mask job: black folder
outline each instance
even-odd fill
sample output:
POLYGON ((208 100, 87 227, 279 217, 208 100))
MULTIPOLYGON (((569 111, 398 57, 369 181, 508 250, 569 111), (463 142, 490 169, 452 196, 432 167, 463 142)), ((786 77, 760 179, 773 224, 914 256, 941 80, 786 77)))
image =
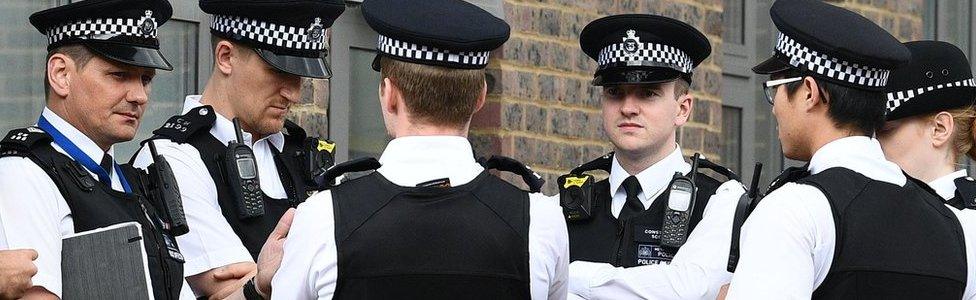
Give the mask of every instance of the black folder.
POLYGON ((148 270, 148 261, 143 245, 141 226, 135 221, 79 233, 63 238, 62 257, 62 299, 153 299, 148 270))

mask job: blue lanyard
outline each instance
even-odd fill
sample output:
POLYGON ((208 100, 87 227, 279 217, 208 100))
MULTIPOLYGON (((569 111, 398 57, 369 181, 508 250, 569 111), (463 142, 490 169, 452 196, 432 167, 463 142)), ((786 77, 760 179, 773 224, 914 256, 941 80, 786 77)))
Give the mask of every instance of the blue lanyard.
MULTIPOLYGON (((52 137, 55 143, 61 147, 72 158, 80 163, 88 170, 96 174, 100 181, 107 184, 111 187, 111 179, 107 171, 98 164, 59 131, 42 115, 38 122, 38 126, 52 137)), ((124 176, 119 165, 113 162, 113 166, 123 188, 127 194, 131 193, 131 188, 124 176)))

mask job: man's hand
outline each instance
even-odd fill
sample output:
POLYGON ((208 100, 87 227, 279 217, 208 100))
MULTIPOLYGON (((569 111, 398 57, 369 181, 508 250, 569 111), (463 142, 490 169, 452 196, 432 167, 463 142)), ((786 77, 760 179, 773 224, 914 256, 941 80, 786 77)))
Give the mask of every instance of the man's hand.
POLYGON ((33 286, 31 278, 37 273, 37 269, 33 262, 39 255, 35 250, 26 249, 28 250, 8 250, 0 251, 0 299, 17 299, 23 297, 25 293, 33 286))
POLYGON ((716 299, 719 300, 724 300, 727 296, 729 285, 730 284, 726 284, 722 286, 716 299))
POLYGON ((256 265, 252 262, 240 262, 212 269, 202 273, 186 277, 187 281, 196 294, 209 295, 207 299, 244 299, 243 287, 256 273, 256 265))
POLYGON ((271 282, 281 263, 283 254, 283 246, 294 218, 295 209, 291 208, 281 218, 275 228, 262 248, 257 261, 257 275, 255 285, 256 291, 263 297, 268 299, 271 294, 271 282))
POLYGON ((234 264, 222 267, 216 269, 212 275, 217 282, 229 282, 228 284, 224 284, 223 288, 211 295, 209 299, 246 299, 242 289, 246 283, 254 277, 257 272, 256 267, 250 263, 245 264, 234 264))

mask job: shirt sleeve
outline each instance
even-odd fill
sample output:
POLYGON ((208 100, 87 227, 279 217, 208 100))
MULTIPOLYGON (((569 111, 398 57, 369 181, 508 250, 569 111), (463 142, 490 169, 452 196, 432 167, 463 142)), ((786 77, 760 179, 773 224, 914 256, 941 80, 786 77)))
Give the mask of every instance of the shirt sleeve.
MULTIPOLYGON (((234 263, 253 262, 250 254, 224 217, 218 202, 215 184, 202 160, 198 151, 190 145, 174 143, 168 140, 154 140, 159 155, 165 157, 172 169, 180 191, 189 232, 177 237, 177 242, 186 261, 184 268, 184 276, 191 276, 234 263)), ((138 152, 133 165, 139 168, 146 169, 152 162, 148 148, 144 147, 138 152)))
POLYGON ((743 226, 741 233, 740 261, 732 279, 727 299, 809 299, 817 286, 824 280, 832 260, 835 234, 832 214, 825 195, 815 187, 790 183, 775 191, 763 199, 743 226))
POLYGON ((567 298, 568 288, 569 264, 568 235, 566 223, 556 197, 549 197, 536 193, 530 195, 529 255, 530 271, 530 288, 533 299, 563 300, 567 298))
POLYGON ((61 258, 62 234, 73 232, 73 223, 70 218, 70 210, 55 184, 43 170, 27 158, 13 157, 0 158, 0 217, 3 221, 0 233, 5 241, 7 249, 35 249, 38 253, 38 259, 34 262, 39 272, 31 279, 34 285, 39 286, 60 297, 62 292, 61 258))
POLYGON ((728 181, 719 187, 706 206, 702 219, 691 233, 686 243, 680 249, 670 264, 650 265, 627 268, 616 268, 609 264, 577 261, 570 264, 570 293, 574 294, 586 299, 714 299, 720 287, 731 279, 731 273, 726 271, 731 232, 731 227, 735 206, 739 197, 745 192, 738 181, 728 181))
POLYGON ((314 195, 298 207, 289 233, 284 245, 284 250, 282 262, 272 281, 272 299, 332 299, 336 288, 338 272, 332 199, 330 192, 324 191, 314 195))

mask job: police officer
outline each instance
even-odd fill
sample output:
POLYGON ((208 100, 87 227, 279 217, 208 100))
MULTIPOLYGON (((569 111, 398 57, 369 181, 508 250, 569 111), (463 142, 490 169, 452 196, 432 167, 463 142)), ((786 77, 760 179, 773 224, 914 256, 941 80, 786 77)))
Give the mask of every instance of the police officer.
POLYGON ((773 57, 753 68, 755 73, 772 75, 763 85, 777 121, 784 155, 788 158, 808 162, 806 166, 786 170, 773 184, 769 192, 746 221, 741 232, 741 258, 732 279, 728 297, 734 299, 960 299, 966 280, 965 248, 959 222, 938 197, 926 190, 925 183, 904 175, 897 165, 885 159, 879 142, 871 137, 883 125, 885 108, 884 89, 891 78, 891 70, 908 61, 911 55, 907 48, 871 21, 850 11, 816 0, 781 0, 773 4, 770 15, 779 32, 773 57))
MULTIPOLYGON (((310 163, 333 149, 333 145, 307 137, 303 129, 285 119, 290 107, 300 101, 302 78, 326 78, 330 76, 324 57, 326 50, 326 31, 344 10, 344 2, 337 0, 309 0, 287 1, 249 0, 236 1, 200 0, 199 7, 212 16, 214 67, 202 95, 186 96, 182 114, 171 118, 157 130, 151 140, 158 149, 158 153, 170 161, 180 187, 190 232, 179 238, 187 260, 186 271, 188 281, 198 296, 211 296, 252 276, 262 246, 286 211, 304 201, 313 187, 310 172, 326 167, 316 160, 311 168, 310 163), (241 270, 229 278, 218 274, 226 269, 241 270)), ((134 165, 141 167, 148 165, 150 148, 144 147, 134 159, 134 165)), ((250 282, 243 291, 249 298, 257 298, 258 292, 250 282)), ((270 286, 270 274, 258 275, 270 286)))
POLYGON ((963 299, 976 299, 976 183, 965 169, 955 170, 965 156, 976 159, 973 129, 976 113, 973 106, 976 101, 976 88, 970 68, 970 62, 959 48, 949 43, 936 41, 916 41, 903 44, 911 51, 912 58, 909 63, 892 71, 886 94, 886 122, 877 135, 886 156, 905 170, 909 175, 925 182, 950 206, 962 225, 966 238, 968 273, 967 284, 963 299))
MULTIPOLYGON (((507 23, 474 5, 460 0, 366 0, 361 7, 366 21, 378 34, 378 55, 372 66, 383 74, 379 87, 380 105, 388 133, 393 137, 378 162, 366 160, 336 165, 333 170, 383 166, 368 175, 342 183, 328 191, 314 195, 298 209, 284 249, 284 258, 273 282, 274 298, 288 299, 565 299, 568 253, 565 224, 556 202, 538 193, 525 192, 489 173, 474 158, 467 137, 471 116, 485 104, 487 90, 484 68, 488 65, 490 52, 505 43, 511 31, 507 23)), ((531 171, 516 162, 508 161, 509 170, 531 175, 531 171)))
MULTIPOLYGON (((603 87, 603 127, 614 147, 614 152, 583 165, 561 179, 560 192, 567 213, 571 252, 570 277, 570 292, 583 298, 606 299, 645 299, 714 298, 720 286, 729 280, 730 274, 725 269, 734 202, 744 190, 737 180, 722 182, 692 169, 676 142, 677 129, 687 122, 692 113, 693 98, 689 91, 694 68, 709 56, 711 48, 707 38, 692 26, 674 19, 655 15, 632 14, 608 16, 591 22, 581 31, 580 42, 583 51, 599 64, 592 85, 603 87), (682 198, 673 192, 679 178, 692 179, 696 196, 682 198), (609 171, 609 178, 595 183, 581 173, 589 169, 609 171), (676 211, 666 209, 680 203, 687 207, 674 223, 664 220, 676 211), (668 244, 661 241, 666 229, 683 237, 684 241, 668 244), (585 187, 591 191, 584 196, 580 189, 585 187)), ((707 165, 733 177, 730 171, 699 158, 698 167, 707 165)))
POLYGON ((0 251, 0 299, 20 299, 33 285, 31 278, 37 273, 37 268, 32 261, 37 260, 37 251, 28 249, 20 249, 18 250, 6 250, 0 251))
POLYGON ((62 297, 61 250, 62 236, 135 220, 141 225, 153 293, 157 299, 193 299, 188 289, 183 288, 182 257, 160 211, 148 201, 147 179, 144 173, 128 166, 120 166, 113 159, 113 144, 131 140, 137 131, 148 101, 148 94, 156 69, 173 70, 160 52, 156 28, 171 18, 172 8, 166 0, 88 0, 37 12, 29 17, 31 24, 48 37, 48 57, 45 67, 46 105, 36 125, 10 131, 0 144, 0 236, 5 237, 0 248, 36 248, 38 273, 33 278, 33 286, 24 297, 62 297))

